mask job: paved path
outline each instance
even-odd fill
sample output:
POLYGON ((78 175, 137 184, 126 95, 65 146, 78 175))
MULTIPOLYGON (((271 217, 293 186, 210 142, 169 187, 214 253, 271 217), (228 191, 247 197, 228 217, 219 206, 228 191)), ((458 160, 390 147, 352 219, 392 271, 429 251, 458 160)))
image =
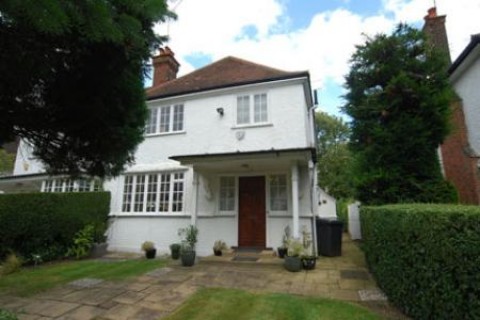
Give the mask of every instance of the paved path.
POLYGON ((386 318, 402 318, 399 314, 388 305, 366 268, 362 252, 352 242, 344 240, 343 256, 334 258, 319 258, 316 270, 291 273, 284 270, 278 258, 266 258, 257 263, 236 262, 232 264, 224 261, 228 258, 204 259, 192 267, 182 267, 175 261, 168 266, 124 282, 111 282, 94 279, 82 279, 28 298, 10 297, 0 297, 0 306, 18 314, 19 319, 31 320, 50 319, 64 320, 109 319, 160 319, 171 313, 199 288, 206 287, 215 287, 236 288, 256 292, 275 292, 324 297, 357 302, 384 314, 386 318))

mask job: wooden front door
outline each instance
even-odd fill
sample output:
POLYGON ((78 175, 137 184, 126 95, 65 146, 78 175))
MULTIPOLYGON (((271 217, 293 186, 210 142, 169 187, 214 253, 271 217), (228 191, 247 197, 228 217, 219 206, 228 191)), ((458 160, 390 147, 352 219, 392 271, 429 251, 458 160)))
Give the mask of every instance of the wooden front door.
POLYGON ((261 176, 256 177, 239 177, 239 220, 238 225, 239 243, 239 247, 258 247, 265 248, 265 242, 266 219, 265 186, 265 177, 261 176))

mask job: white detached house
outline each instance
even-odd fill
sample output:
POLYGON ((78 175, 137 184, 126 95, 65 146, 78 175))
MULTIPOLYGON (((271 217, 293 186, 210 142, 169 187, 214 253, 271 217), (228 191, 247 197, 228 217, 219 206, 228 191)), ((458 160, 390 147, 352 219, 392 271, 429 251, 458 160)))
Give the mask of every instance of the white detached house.
MULTIPOLYGON (((145 128, 145 140, 137 147, 135 165, 129 167, 121 177, 104 182, 104 189, 111 192, 111 225, 108 236, 109 250, 126 251, 139 251, 141 243, 147 240, 153 241, 160 252, 167 252, 170 244, 179 241, 177 230, 190 224, 196 225, 199 229, 198 255, 211 255, 214 240, 222 239, 231 247, 275 248, 280 245, 284 228, 289 224, 294 236, 298 237, 303 227, 314 234, 314 220, 318 209, 316 174, 316 149, 310 81, 308 72, 290 72, 274 69, 230 56, 176 79, 179 65, 170 49, 166 47, 154 60, 154 85, 146 91, 150 116, 145 128)), ((43 191, 55 191, 55 181, 43 182, 43 191)), ((15 174, 20 174, 23 168, 19 163, 15 174)))

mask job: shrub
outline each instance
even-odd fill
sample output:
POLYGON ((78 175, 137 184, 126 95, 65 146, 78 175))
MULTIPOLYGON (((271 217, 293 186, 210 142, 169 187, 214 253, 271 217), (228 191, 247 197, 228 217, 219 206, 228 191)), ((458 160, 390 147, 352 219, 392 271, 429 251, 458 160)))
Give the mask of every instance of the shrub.
POLYGON ((354 202, 353 200, 349 199, 338 199, 336 203, 336 211, 338 219, 339 220, 344 223, 343 224, 343 230, 344 232, 348 232, 348 205, 354 202))
POLYGON ((13 251, 26 258, 30 258, 34 254, 41 255, 43 260, 47 261, 64 255, 67 249, 72 243, 73 236, 88 224, 100 225, 108 219, 110 196, 109 192, 87 192, 83 193, 42 193, 20 194, 0 194, 0 245, 0 258, 5 257, 8 252, 13 251))
POLYGON ((361 219, 365 253, 369 265, 379 284, 392 302, 398 306, 408 315, 416 319, 480 319, 480 313, 480 232, 480 208, 472 206, 434 205, 419 205, 394 205, 374 207, 361 207, 361 219))
POLYGON ((0 310, 0 320, 18 320, 18 319, 15 314, 12 313, 8 311, 1 309, 0 310))
POLYGON ((82 229, 76 233, 73 239, 73 245, 67 250, 66 256, 73 257, 79 259, 88 256, 94 240, 94 227, 92 224, 88 224, 82 229))
POLYGON ((22 260, 14 254, 10 252, 2 265, 1 272, 1 274, 6 275, 19 271, 22 265, 22 260))

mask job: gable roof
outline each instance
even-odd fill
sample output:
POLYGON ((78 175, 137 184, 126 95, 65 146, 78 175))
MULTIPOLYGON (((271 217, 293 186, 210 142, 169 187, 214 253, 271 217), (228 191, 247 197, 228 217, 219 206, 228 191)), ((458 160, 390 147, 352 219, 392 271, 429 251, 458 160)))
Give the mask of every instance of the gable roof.
POLYGON ((471 41, 449 68, 448 72, 451 76, 460 66, 467 58, 472 52, 475 48, 476 46, 480 44, 480 33, 471 36, 471 41))
POLYGON ((162 98, 183 94, 192 93, 241 85, 272 81, 302 77, 309 77, 309 73, 306 71, 290 72, 276 69, 234 57, 229 56, 190 73, 181 77, 150 88, 146 89, 147 100, 162 98))

